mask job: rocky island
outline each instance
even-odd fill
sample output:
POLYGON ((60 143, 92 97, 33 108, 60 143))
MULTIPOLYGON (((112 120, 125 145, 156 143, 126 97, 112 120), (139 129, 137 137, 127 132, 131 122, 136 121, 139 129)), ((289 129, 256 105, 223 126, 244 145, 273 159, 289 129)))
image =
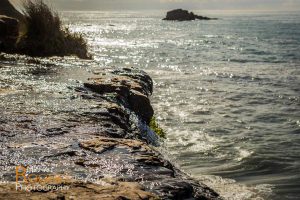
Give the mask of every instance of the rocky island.
POLYGON ((162 20, 179 21, 190 21, 198 19, 201 20, 215 20, 218 18, 211 18, 203 16, 197 15, 196 15, 192 12, 190 12, 186 10, 181 9, 177 9, 175 10, 174 10, 167 12, 167 16, 162 20))
MULTIPOLYGON (((217 193, 205 185, 190 177, 172 164, 158 149, 161 139, 156 131, 158 127, 153 127, 154 113, 150 100, 153 89, 153 82, 149 75, 143 71, 133 68, 122 68, 108 67, 94 72, 79 86, 66 88, 70 96, 66 97, 63 93, 59 92, 55 95, 37 90, 32 85, 20 90, 9 85, 1 86, 0 91, 1 102, 8 99, 20 97, 18 105, 30 102, 36 102, 38 97, 43 101, 51 102, 59 99, 56 105, 61 111, 55 110, 35 109, 27 110, 22 107, 6 107, 0 115, 0 147, 1 151, 0 170, 0 199, 110 199, 130 199, 134 200, 147 199, 198 199, 217 200, 221 198, 217 193), (64 109, 62 102, 67 101, 71 109, 64 109)), ((18 20, 11 16, 1 18, 0 25, 5 28, 0 38, 1 44, 8 45, 6 38, 16 31, 13 27, 18 20)), ((8 61, 18 62, 18 55, 12 58, 6 54, 2 54, 0 62, 0 68, 6 69, 4 63, 8 61)), ((27 59, 24 65, 29 67, 38 62, 33 59, 27 59)), ((29 73, 39 74, 33 70, 29 73)))

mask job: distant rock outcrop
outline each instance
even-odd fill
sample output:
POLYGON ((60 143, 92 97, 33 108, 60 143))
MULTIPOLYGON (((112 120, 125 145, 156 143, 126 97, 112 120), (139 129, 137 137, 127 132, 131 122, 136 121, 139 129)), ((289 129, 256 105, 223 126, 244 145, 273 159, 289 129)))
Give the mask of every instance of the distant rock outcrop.
POLYGON ((217 18, 211 18, 203 16, 196 15, 192 12, 190 12, 186 10, 181 9, 178 9, 174 10, 167 12, 167 16, 163 20, 181 21, 189 21, 198 19, 201 20, 214 20, 217 18))

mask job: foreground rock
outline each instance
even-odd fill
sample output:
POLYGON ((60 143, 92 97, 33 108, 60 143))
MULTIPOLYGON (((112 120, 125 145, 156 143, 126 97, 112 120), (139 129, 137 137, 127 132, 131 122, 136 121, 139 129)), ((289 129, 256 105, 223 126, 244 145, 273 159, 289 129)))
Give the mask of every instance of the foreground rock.
POLYGON ((167 16, 163 20, 180 21, 189 21, 198 19, 201 20, 214 20, 217 18, 210 18, 203 16, 196 15, 192 12, 190 12, 186 10, 181 9, 178 9, 174 10, 167 12, 167 16))
POLYGON ((6 51, 13 50, 14 48, 19 35, 19 21, 16 19, 2 15, 0 15, 0 52, 2 51, 6 51))
MULTIPOLYGON (((186 175, 178 169, 156 149, 159 144, 158 137, 149 129, 148 122, 154 113, 149 98, 152 92, 153 84, 151 79, 145 72, 135 69, 128 68, 124 69, 116 69, 108 68, 95 72, 94 76, 85 82, 83 86, 73 88, 74 98, 70 99, 70 105, 76 101, 80 106, 70 110, 40 112, 15 110, 15 108, 8 108, 0 114, 0 183, 0 199, 132 199, 203 199, 214 200, 221 199, 218 194, 211 189, 186 175), (52 187, 57 186, 65 189, 40 189, 30 188, 26 191, 16 191, 15 185, 16 177, 16 166, 27 166, 26 176, 21 175, 18 179, 21 184, 26 184, 24 181, 26 177, 31 180, 40 174, 60 177, 60 181, 53 183, 45 182, 44 184, 52 187)), ((3 89, 3 95, 9 99, 12 94, 3 89)), ((29 98, 34 95, 22 96, 22 102, 25 97, 29 98)), ((47 97, 47 102, 51 102, 51 95, 47 97)))
POLYGON ((121 100, 143 120, 147 123, 149 123, 154 113, 153 109, 150 102, 149 97, 151 95, 152 91, 153 84, 151 78, 147 74, 143 74, 139 71, 135 71, 131 69, 125 69, 122 71, 114 71, 111 76, 101 76, 90 78, 88 82, 83 85, 89 88, 95 92, 100 94, 111 93, 117 93, 119 99, 121 100))

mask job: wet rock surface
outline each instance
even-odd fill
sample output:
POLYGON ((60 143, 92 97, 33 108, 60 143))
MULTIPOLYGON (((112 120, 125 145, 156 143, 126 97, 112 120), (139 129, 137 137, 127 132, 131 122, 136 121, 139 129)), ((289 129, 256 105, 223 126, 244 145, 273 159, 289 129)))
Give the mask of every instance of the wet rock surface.
POLYGON ((159 199, 157 196, 149 192, 146 192, 142 186, 138 183, 134 182, 125 182, 112 179, 105 179, 101 180, 101 184, 96 184, 90 183, 69 179, 70 180, 65 180, 58 185, 66 188, 65 190, 61 190, 55 191, 56 190, 48 191, 33 191, 27 192, 23 191, 19 192, 15 190, 15 184, 0 185, 0 199, 27 199, 31 200, 40 199, 46 199, 51 200, 55 199, 59 200, 64 199, 90 199, 95 200, 102 199, 106 200, 121 199, 144 200, 150 200, 159 199))
POLYGON ((149 123, 154 113, 153 109, 150 102, 149 97, 151 95, 153 88, 153 84, 151 78, 146 74, 137 70, 129 69, 113 71, 111 76, 104 75, 95 77, 89 79, 89 82, 85 83, 84 82, 84 86, 99 94, 112 93, 116 93, 118 98, 127 106, 137 114, 141 119, 147 123, 149 123))
MULTIPOLYGON (((206 186, 190 178, 175 167, 158 151, 159 139, 150 129, 147 124, 153 113, 149 98, 153 89, 152 79, 144 72, 136 69, 126 69, 104 68, 87 75, 89 78, 70 87, 64 85, 62 91, 57 91, 60 85, 56 85, 56 82, 45 82, 46 92, 42 92, 39 88, 42 82, 26 84, 26 86, 10 88, 7 84, 17 80, 12 74, 13 79, 6 80, 1 86, 0 95, 2 103, 0 118, 0 179, 2 183, 0 187, 0 198, 15 199, 26 196, 26 199, 220 199, 219 195, 206 186), (60 184, 70 187, 66 190, 52 190, 42 191, 32 190, 28 192, 16 190, 14 182, 16 178, 16 166, 27 166, 27 174, 52 174, 69 178, 60 184), (2 104, 10 99, 14 99, 15 104, 2 104), (29 102, 34 102, 34 106, 25 105, 29 102), (40 99, 47 99, 45 102, 40 99)), ((31 76, 41 76, 35 73, 31 76)), ((18 82, 18 86, 23 84, 18 82)))

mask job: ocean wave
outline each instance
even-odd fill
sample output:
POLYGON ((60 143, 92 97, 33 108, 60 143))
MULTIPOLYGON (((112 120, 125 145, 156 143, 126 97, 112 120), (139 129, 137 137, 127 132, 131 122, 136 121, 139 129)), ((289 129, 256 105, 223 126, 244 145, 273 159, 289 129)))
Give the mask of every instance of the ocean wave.
POLYGON ((237 183, 235 180, 231 179, 223 178, 219 176, 205 175, 195 177, 199 180, 203 182, 210 187, 214 188, 225 200, 262 200, 270 198, 272 195, 272 190, 274 186, 269 184, 261 184, 254 186, 249 186, 242 184, 237 183))

